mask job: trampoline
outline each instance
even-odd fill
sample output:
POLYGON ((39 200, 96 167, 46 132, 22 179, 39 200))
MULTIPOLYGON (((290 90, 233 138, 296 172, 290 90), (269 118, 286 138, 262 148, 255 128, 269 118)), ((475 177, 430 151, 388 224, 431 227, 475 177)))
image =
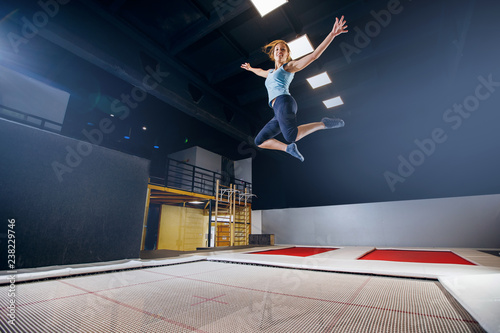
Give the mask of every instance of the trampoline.
MULTIPOLYGON (((363 247, 326 248, 308 256, 268 255, 261 251, 278 250, 285 253, 296 246, 277 246, 273 247, 232 250, 185 256, 161 260, 127 262, 115 265, 55 270, 51 272, 20 273, 16 285, 16 325, 10 325, 4 320, 0 321, 1 332, 346 332, 486 332, 496 325, 497 315, 494 300, 499 291, 494 281, 500 274, 500 268, 480 265, 485 260, 500 260, 496 257, 478 251, 464 250, 461 256, 468 259, 475 255, 476 265, 436 264, 393 262, 356 259, 374 249, 363 247)), ((8 298, 3 296, 0 300, 0 315, 6 318, 9 310, 8 298)), ((3 284, 0 288, 0 294, 7 294, 10 286, 3 284)))

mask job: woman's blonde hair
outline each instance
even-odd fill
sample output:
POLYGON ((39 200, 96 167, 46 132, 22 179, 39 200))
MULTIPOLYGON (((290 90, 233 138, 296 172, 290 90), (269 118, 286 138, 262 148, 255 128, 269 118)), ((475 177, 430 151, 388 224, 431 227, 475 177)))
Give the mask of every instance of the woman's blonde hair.
POLYGON ((284 44, 288 52, 288 56, 286 60, 286 62, 290 62, 292 60, 291 57, 291 53, 290 49, 288 45, 285 41, 281 40, 275 40, 266 45, 262 48, 262 51, 267 54, 272 61, 275 61, 274 54, 274 52, 275 46, 281 43, 284 44))

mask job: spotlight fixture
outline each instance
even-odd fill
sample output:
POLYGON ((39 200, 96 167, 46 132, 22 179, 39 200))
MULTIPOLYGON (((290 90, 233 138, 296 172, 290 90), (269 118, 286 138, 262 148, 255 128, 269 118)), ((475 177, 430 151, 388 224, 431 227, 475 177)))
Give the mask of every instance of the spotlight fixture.
POLYGON ((261 16, 262 17, 279 7, 288 2, 287 0, 251 0, 254 5, 261 16))
POLYGON ((314 49, 312 45, 307 36, 308 35, 304 35, 290 42, 288 42, 288 45, 290 49, 290 54, 292 59, 297 59, 301 57, 314 51, 314 49))

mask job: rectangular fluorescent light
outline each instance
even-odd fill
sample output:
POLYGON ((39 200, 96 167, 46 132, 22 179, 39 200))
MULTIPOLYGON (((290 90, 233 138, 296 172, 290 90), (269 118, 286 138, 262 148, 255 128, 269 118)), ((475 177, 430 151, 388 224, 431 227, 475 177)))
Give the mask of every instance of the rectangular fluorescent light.
POLYGON ((314 49, 307 36, 308 35, 304 35, 290 42, 288 42, 288 44, 290 48, 291 58, 293 59, 297 59, 301 57, 314 51, 314 49))
POLYGON ((332 83, 332 82, 327 73, 328 72, 324 72, 322 73, 309 78, 307 78, 307 80, 313 89, 332 83))
POLYGON ((337 106, 342 105, 344 104, 340 96, 338 97, 337 97, 323 101, 323 102, 327 108, 332 108, 337 106))
POLYGON ((251 0, 254 5, 262 17, 264 16, 275 9, 288 2, 288 0, 251 0))
POLYGON ((202 204, 205 202, 197 201, 193 201, 188 203, 192 204, 202 204))

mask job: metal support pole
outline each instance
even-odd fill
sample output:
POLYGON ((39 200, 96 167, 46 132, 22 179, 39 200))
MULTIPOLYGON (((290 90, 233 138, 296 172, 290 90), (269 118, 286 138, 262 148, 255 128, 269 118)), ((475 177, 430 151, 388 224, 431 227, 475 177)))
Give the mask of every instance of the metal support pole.
POLYGON ((215 194, 216 200, 215 208, 214 227, 214 247, 217 247, 217 226, 218 212, 219 194, 219 181, 217 178, 216 183, 216 190, 215 194))
POLYGON ((151 191, 149 187, 148 187, 147 191, 147 195, 145 205, 145 209, 143 223, 143 229, 141 241, 141 250, 144 250, 146 233, 147 231, 147 223, 149 210, 150 200, 150 195, 151 191))
POLYGON ((235 193, 233 193, 233 184, 230 184, 230 189, 228 201, 229 201, 229 211, 230 231, 230 246, 234 246, 234 230, 235 216, 233 208, 233 202, 235 198, 235 193))
MULTIPOLYGON (((212 247, 210 242, 211 240, 211 235, 212 217, 212 207, 213 201, 211 198, 209 201, 209 207, 208 224, 208 239, 207 241, 208 247, 212 247)), ((214 244, 213 244, 214 246, 216 245, 214 244)))
POLYGON ((196 168, 194 165, 192 169, 191 187, 191 192, 195 192, 195 176, 196 168))

